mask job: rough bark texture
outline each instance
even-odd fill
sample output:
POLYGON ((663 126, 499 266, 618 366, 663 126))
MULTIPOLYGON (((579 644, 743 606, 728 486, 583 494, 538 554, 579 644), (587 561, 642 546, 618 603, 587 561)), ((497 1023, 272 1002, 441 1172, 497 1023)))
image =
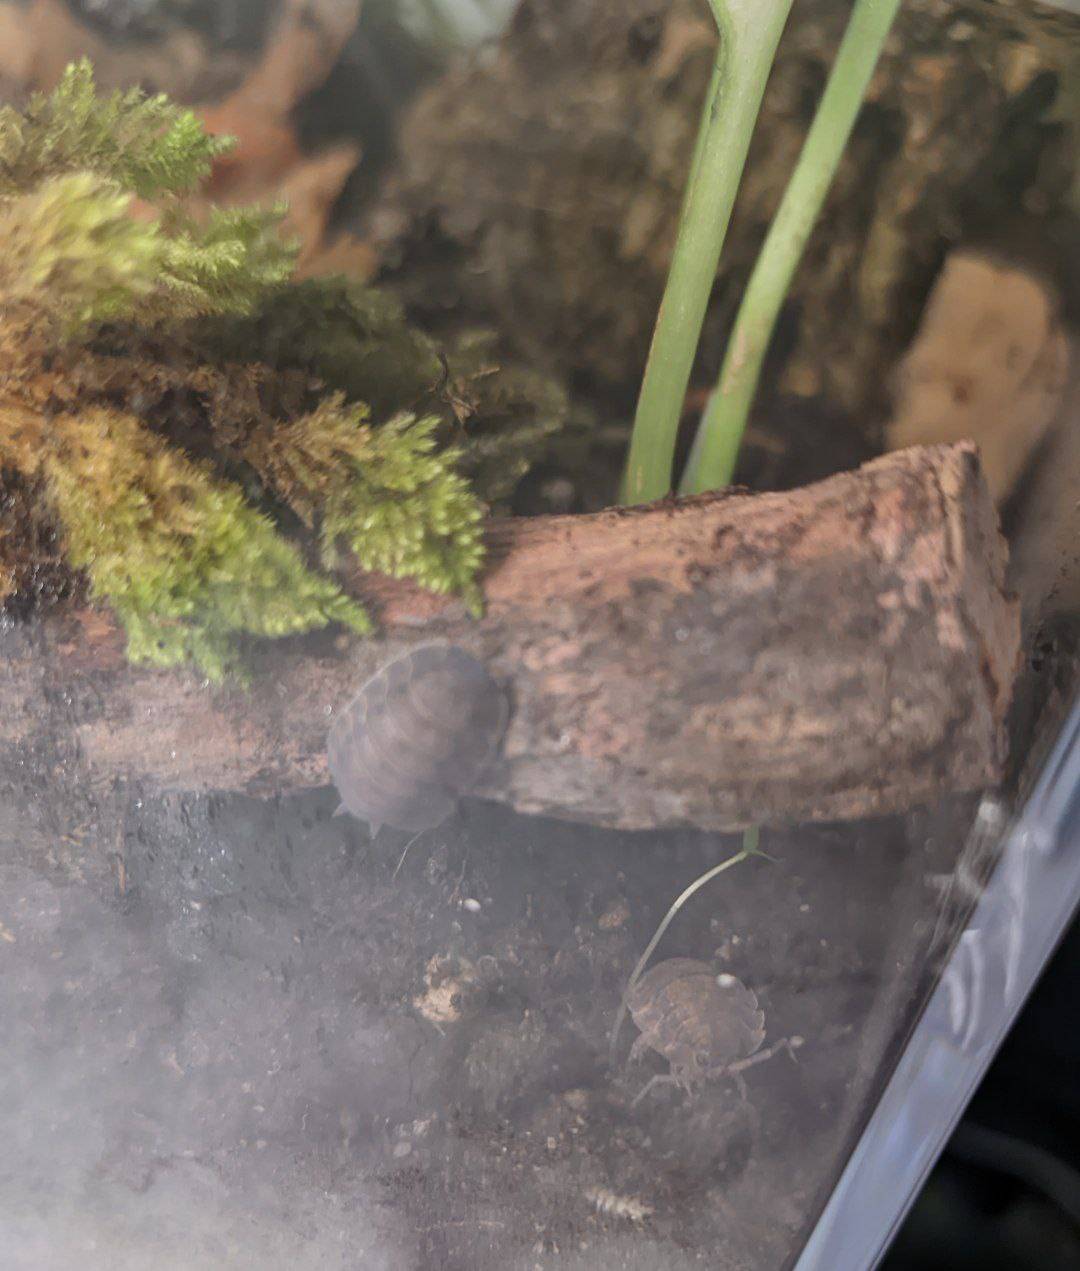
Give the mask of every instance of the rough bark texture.
POLYGON ((327 783, 325 740, 330 717, 381 662, 433 637, 457 643, 480 656, 511 693, 512 712, 502 756, 477 793, 526 810, 626 828, 686 825, 730 829, 749 822, 863 816, 897 810, 944 793, 992 785, 1003 761, 1003 725, 1020 647, 1016 606, 1003 592, 1005 553, 990 497, 970 446, 909 449, 791 494, 711 496, 589 516, 519 519, 491 524, 485 618, 470 621, 455 603, 368 576, 355 578, 355 589, 380 611, 385 636, 344 649, 306 643, 259 653, 253 690, 211 690, 188 675, 130 669, 109 617, 83 608, 37 628, 12 628, 0 635, 0 776, 4 783, 41 782, 50 768, 96 781, 121 777, 153 789, 282 791, 327 783))

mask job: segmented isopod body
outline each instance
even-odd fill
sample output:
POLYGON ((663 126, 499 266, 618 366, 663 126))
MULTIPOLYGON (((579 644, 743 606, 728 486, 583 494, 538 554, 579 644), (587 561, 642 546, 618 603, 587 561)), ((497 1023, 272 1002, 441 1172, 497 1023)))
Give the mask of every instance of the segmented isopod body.
POLYGON ((606 1188, 596 1187, 585 1188, 584 1195, 594 1206, 599 1213, 606 1216, 629 1220, 634 1223, 643 1223, 653 1212, 653 1208, 639 1197, 619 1194, 606 1188))
POLYGON ((440 645, 421 646, 388 663, 363 685, 355 699, 337 716, 328 736, 328 763, 345 809, 376 827, 385 824, 407 831, 422 831, 440 824, 454 809, 459 798, 475 785, 497 750, 508 716, 507 698, 480 662, 458 647, 440 645))
POLYGON ((655 1050, 669 1061, 673 1082, 688 1089, 692 1082, 721 1072, 748 1059, 760 1049, 765 1036, 764 1012, 759 1008, 757 996, 734 975, 718 974, 707 964, 693 959, 675 958, 662 962, 644 974, 632 990, 626 1003, 641 1034, 635 1042, 632 1054, 638 1058, 645 1048, 655 1050))

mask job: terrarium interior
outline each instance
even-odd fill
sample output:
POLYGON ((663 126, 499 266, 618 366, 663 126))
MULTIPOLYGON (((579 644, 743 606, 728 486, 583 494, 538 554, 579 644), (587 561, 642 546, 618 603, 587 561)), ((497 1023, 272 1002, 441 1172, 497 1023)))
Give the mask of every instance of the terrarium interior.
MULTIPOLYGON (((5 1267, 784 1268, 799 1250, 913 1025, 1076 688, 1080 595, 1080 361, 1077 357, 1080 19, 1033 2, 913 0, 902 6, 784 307, 739 455, 736 481, 756 495, 703 503, 695 591, 633 584, 635 560, 659 551, 681 512, 612 512, 717 46, 710 7, 695 0, 540 0, 451 6, 364 1, 3 0, 0 10, 0 246, 0 594, 3 598, 0 748, 1 1261, 5 1267), (493 675, 483 712, 446 693, 446 754, 417 766, 365 755, 344 803, 387 827, 335 815, 325 735, 372 673, 430 641, 464 645, 493 675), (856 586, 845 551, 884 531, 893 503, 919 524, 895 568, 899 593, 958 525, 967 533, 917 625, 835 633, 856 586), (915 650, 883 694, 908 703, 895 779, 845 775, 874 728, 860 649, 892 641, 915 650), (742 706, 722 721, 728 766, 706 782, 713 752, 679 756, 680 730, 721 690, 742 706), (936 657, 942 619, 987 589, 985 657, 936 657), (982 454, 925 463, 957 483, 937 503, 904 508, 925 472, 899 452, 968 439, 982 454), (678 912, 632 993, 627 982, 682 889, 745 846, 745 826, 760 825, 760 848, 715 877, 678 912), (733 603, 704 557, 790 582, 733 603), (933 732, 934 709, 970 670, 972 722, 933 732), (558 573, 555 540, 595 554, 597 575, 576 590, 558 573), (1008 577, 965 563, 996 536, 997 514, 1009 547, 1008 577), (411 782, 448 779, 464 776, 431 815, 411 782), (595 609, 570 639, 559 625, 568 596, 595 609), (997 664, 1016 600, 1020 669, 997 664), (849 653, 854 689, 828 677, 849 653)), ((757 255, 815 111, 850 5, 796 0, 768 83, 686 397, 674 462, 684 464, 757 255)), ((359 699, 359 719, 392 757, 436 707, 413 670, 359 699)))

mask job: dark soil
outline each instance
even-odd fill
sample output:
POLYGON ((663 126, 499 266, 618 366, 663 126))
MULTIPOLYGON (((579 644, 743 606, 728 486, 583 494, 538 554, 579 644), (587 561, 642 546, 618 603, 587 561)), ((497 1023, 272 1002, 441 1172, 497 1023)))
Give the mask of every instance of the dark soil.
POLYGON ((939 894, 926 875, 947 868, 959 840, 913 822, 806 828, 764 837, 771 857, 740 864, 696 897, 657 954, 712 959, 754 988, 766 1013, 767 1041, 803 1036, 797 1064, 783 1053, 747 1073, 748 1099, 723 1080, 686 1095, 665 1087, 630 1107, 661 1058, 629 1071, 623 1064, 635 1029, 626 1024, 614 1072, 607 1065, 608 1034, 629 972, 671 899, 701 871, 737 849, 734 840, 702 835, 631 836, 521 818, 478 803, 414 843, 396 879, 392 874, 406 839, 387 831, 373 844, 356 823, 332 819, 332 793, 275 805, 239 799, 132 803, 117 839, 112 887, 70 880, 79 852, 46 876, 28 860, 19 824, 3 825, 0 1129, 8 1148, 0 1174, 6 1268, 185 1266, 415 1268, 779 1266, 836 1170, 892 1045, 919 1003, 939 894), (614 1197, 651 1210, 636 1223, 614 1197))

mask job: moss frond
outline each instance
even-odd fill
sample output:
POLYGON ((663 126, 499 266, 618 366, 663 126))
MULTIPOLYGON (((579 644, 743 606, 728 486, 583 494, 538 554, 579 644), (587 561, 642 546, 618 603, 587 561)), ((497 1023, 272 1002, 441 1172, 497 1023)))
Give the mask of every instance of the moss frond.
POLYGON ((483 508, 455 467, 460 452, 435 449, 439 419, 399 415, 374 430, 368 426, 366 407, 346 405, 341 396, 331 398, 300 420, 254 439, 248 456, 309 526, 318 525, 325 562, 333 563, 338 543, 344 542, 365 569, 415 581, 436 593, 462 592, 474 608, 479 604, 475 577, 483 558, 481 524, 483 508))
POLYGON ((35 191, 0 206, 0 298, 7 304, 29 303, 60 320, 64 330, 72 330, 92 321, 104 321, 126 314, 154 291, 163 259, 162 240, 154 226, 136 222, 127 214, 131 197, 92 173, 76 173, 48 179, 35 191))
MULTIPOLYGON (((296 258, 296 246, 282 243, 276 233, 285 208, 214 209, 203 226, 179 216, 168 216, 163 222, 163 255, 160 291, 161 315, 176 319, 212 315, 247 315, 266 292, 284 283, 291 274, 296 258)), ((135 315, 145 321, 157 316, 148 312, 135 315)))
POLYGON ((339 622, 359 633, 371 630, 367 616, 333 581, 308 570, 297 549, 278 534, 271 522, 248 505, 238 490, 165 445, 131 416, 98 408, 54 421, 63 444, 44 460, 48 491, 62 524, 69 562, 88 572, 93 596, 112 605, 127 632, 129 659, 168 667, 192 660, 212 680, 237 667, 237 641, 243 635, 277 637, 296 634, 339 622))
POLYGON ((59 323, 62 335, 71 335, 91 325, 121 319, 147 323, 167 319, 174 321, 210 313, 246 313, 264 290, 285 281, 292 267, 294 252, 275 238, 279 210, 216 211, 203 228, 173 215, 162 221, 137 221, 128 214, 131 196, 107 180, 87 171, 47 179, 37 190, 0 205, 0 301, 33 305, 59 323))
POLYGON ((84 59, 67 67, 57 87, 50 94, 36 94, 22 113, 8 107, 0 108, 0 198, 31 192, 42 179, 78 171, 90 171, 147 200, 194 190, 209 174, 213 159, 232 148, 232 139, 209 137, 195 113, 171 104, 164 95, 149 96, 136 88, 99 96, 90 62, 84 59))
POLYGON ((277 231, 285 209, 217 209, 198 225, 180 209, 176 197, 194 189, 208 176, 212 161, 228 144, 208 136, 195 114, 137 90, 98 96, 89 62, 70 65, 53 94, 35 96, 25 112, 0 109, 0 301, 30 302, 60 321, 62 335, 74 335, 87 326, 120 319, 149 323, 208 315, 248 313, 260 295, 288 279, 295 260, 295 248, 281 244, 277 231), (159 219, 137 220, 130 215, 133 197, 164 201, 159 219))

